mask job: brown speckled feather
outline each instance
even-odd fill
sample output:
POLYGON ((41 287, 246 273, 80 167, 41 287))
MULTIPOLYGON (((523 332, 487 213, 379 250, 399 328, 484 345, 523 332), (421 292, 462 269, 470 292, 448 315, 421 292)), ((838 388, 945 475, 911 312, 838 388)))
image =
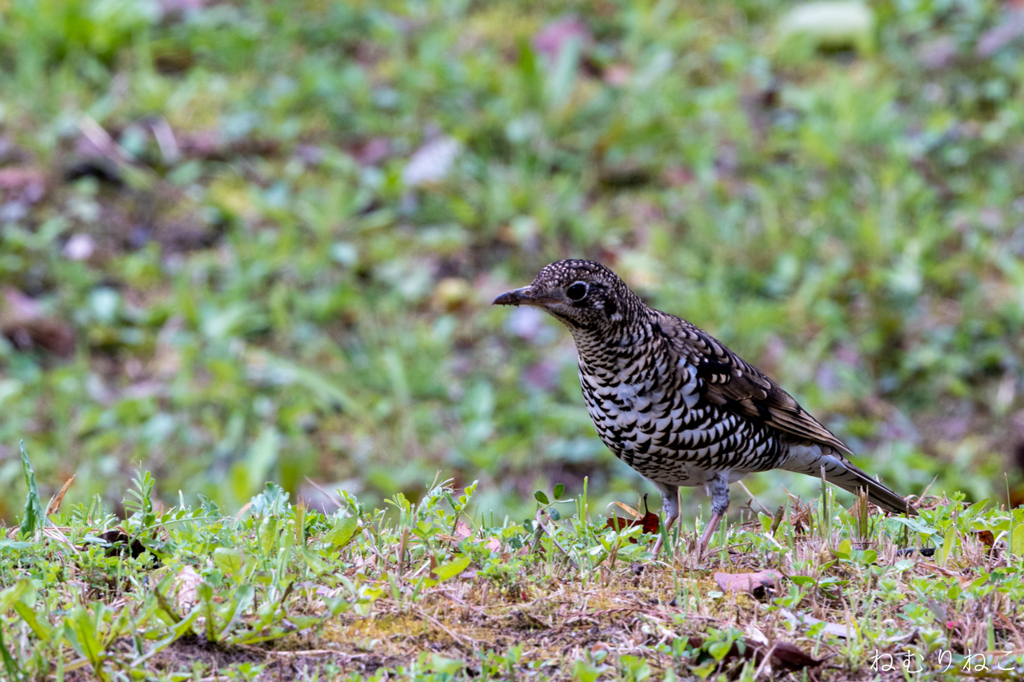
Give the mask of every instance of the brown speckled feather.
POLYGON ((784 390, 765 375, 701 329, 683 319, 653 310, 662 333, 670 342, 675 351, 698 369, 698 377, 705 381, 707 399, 741 416, 757 418, 800 441, 828 446, 843 452, 853 454, 849 448, 808 413, 784 390))

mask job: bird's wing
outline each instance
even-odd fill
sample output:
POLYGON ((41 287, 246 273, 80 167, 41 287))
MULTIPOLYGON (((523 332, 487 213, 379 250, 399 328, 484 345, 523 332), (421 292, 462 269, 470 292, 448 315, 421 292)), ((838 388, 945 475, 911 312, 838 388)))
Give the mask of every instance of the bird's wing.
POLYGON ((676 317, 658 312, 655 321, 673 350, 682 358, 697 368, 697 377, 702 381, 706 399, 743 417, 759 420, 801 441, 828 446, 842 452, 853 454, 849 448, 801 407, 796 400, 769 378, 700 328, 676 317))

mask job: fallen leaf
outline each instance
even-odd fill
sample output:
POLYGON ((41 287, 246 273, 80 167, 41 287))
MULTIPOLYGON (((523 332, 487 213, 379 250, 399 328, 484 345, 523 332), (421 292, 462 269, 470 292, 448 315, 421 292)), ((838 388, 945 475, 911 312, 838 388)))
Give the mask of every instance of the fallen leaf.
POLYGON ((764 593, 765 589, 775 586, 781 578, 780 574, 771 570, 752 573, 740 573, 736 574, 716 572, 714 578, 716 583, 723 592, 747 592, 756 596, 764 593))
MULTIPOLYGON (((620 517, 612 517, 607 520, 605 526, 616 530, 621 530, 638 525, 642 527, 642 534, 658 534, 660 529, 660 517, 656 514, 652 513, 647 507, 647 495, 643 497, 645 512, 642 518, 638 511, 620 502, 612 502, 634 517, 632 522, 620 517)), ((630 543, 637 544, 636 538, 630 538, 630 543)))
POLYGON ((931 571, 947 577, 954 577, 959 578, 963 577, 962 574, 955 572, 930 562, 918 562, 915 567, 922 570, 919 571, 922 575, 924 572, 931 571))
POLYGON ((789 670, 797 670, 810 667, 815 667, 823 663, 826 659, 814 659, 805 653, 792 643, 784 642, 777 642, 772 649, 772 658, 777 659, 781 665, 789 670))
POLYGON ((612 503, 625 511, 629 514, 634 518, 639 518, 640 516, 639 512, 631 507, 623 503, 617 501, 612 503))
MULTIPOLYGON (((817 660, 809 656, 793 644, 786 642, 777 642, 771 649, 764 643, 746 638, 742 638, 735 641, 729 651, 721 658, 720 663, 725 664, 737 658, 745 660, 752 660, 759 664, 763 661, 767 653, 779 663, 780 667, 791 671, 821 665, 826 659, 817 660)), ((705 640, 696 636, 691 636, 688 640, 688 647, 698 651, 695 662, 699 664, 705 662, 711 658, 710 654, 703 650, 705 640)))
MULTIPOLYGON (((605 526, 614 530, 620 531, 624 529, 636 526, 642 526, 642 534, 658 534, 660 527, 660 519, 658 515, 648 511, 644 517, 630 520, 620 517, 611 517, 607 519, 605 526)), ((636 544, 637 540, 634 538, 629 538, 630 543, 636 544)))
POLYGON ((196 601, 196 591, 202 580, 201 576, 190 566, 186 564, 174 579, 176 603, 179 613, 186 614, 190 612, 196 601))
POLYGON ((48 516, 57 512, 67 492, 71 485, 76 479, 76 475, 72 475, 72 477, 67 480, 54 498, 53 497, 47 507, 46 514, 48 516))
POLYGON ((127 548, 130 552, 132 557, 136 558, 146 551, 145 546, 137 539, 132 540, 128 535, 118 528, 102 532, 98 537, 109 545, 109 547, 106 552, 107 556, 115 556, 122 553, 127 548))
POLYGON ((467 523, 460 518, 457 522, 456 525, 454 536, 458 541, 468 538, 472 536, 472 530, 467 523))

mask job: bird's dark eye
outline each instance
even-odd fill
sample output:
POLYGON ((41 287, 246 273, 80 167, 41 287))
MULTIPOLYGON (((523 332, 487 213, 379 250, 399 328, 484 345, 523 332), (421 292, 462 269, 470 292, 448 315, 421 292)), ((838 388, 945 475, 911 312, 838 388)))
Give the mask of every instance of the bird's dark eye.
POLYGON ((573 301, 580 301, 585 298, 588 292, 588 284, 581 282, 576 282, 566 289, 566 294, 569 299, 573 301))

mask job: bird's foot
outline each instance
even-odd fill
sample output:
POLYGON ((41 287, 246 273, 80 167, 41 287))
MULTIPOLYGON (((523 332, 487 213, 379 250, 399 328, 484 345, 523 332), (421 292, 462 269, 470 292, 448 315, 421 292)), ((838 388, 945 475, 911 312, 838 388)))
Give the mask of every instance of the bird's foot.
POLYGON ((711 518, 701 537, 698 547, 697 554, 698 563, 702 560, 709 544, 711 538, 725 513, 713 513, 711 518))

